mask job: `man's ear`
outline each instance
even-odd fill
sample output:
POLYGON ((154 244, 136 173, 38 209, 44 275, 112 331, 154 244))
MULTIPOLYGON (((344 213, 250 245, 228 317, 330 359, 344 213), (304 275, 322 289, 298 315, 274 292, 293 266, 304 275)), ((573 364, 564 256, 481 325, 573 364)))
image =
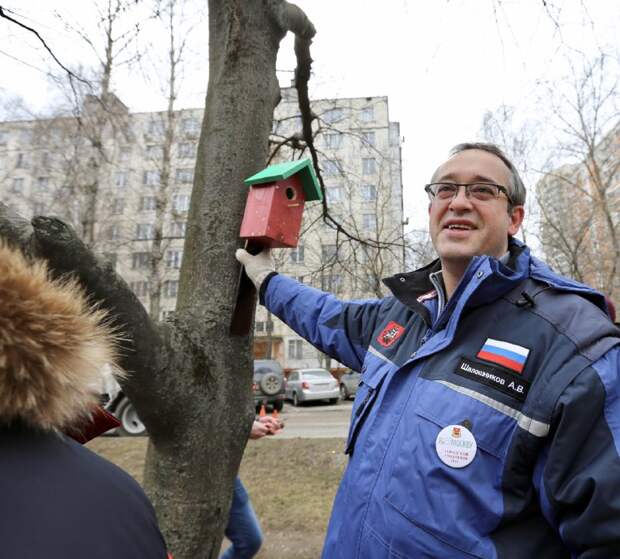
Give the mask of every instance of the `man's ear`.
POLYGON ((508 229, 508 235, 513 236, 517 233, 521 226, 524 218, 525 212, 524 207, 521 205, 515 206, 510 210, 509 216, 510 222, 508 229))

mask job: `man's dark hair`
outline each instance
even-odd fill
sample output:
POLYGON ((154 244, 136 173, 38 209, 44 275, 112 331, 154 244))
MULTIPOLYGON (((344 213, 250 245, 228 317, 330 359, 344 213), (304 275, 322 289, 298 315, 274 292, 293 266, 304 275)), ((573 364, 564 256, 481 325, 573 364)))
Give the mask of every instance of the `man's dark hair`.
POLYGON ((478 150, 485 151, 494 155, 500 159, 507 167, 511 173, 509 189, 509 193, 512 201, 512 206, 524 205, 526 198, 526 190, 523 182, 515 166, 500 148, 495 144, 479 142, 468 142, 461 143, 453 147, 450 151, 450 156, 453 156, 461 152, 469 150, 478 150))

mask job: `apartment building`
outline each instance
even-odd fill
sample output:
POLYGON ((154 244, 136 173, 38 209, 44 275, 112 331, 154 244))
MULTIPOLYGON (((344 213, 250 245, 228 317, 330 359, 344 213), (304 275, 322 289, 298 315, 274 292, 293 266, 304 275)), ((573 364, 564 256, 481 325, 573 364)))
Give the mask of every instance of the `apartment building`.
POLYGON ((616 126, 611 132, 604 136, 590 155, 585 155, 580 161, 563 165, 546 173, 536 186, 539 204, 541 241, 547 262, 558 271, 594 287, 609 295, 617 302, 620 296, 620 126, 616 126))
MULTIPOLYGON (((198 140, 204 110, 198 109, 179 110, 172 115, 162 112, 131 113, 114 95, 103 104, 97 98, 87 98, 79 128, 74 117, 0 123, 0 200, 22 215, 58 215, 88 236, 88 209, 95 207, 91 246, 110 260, 149 310, 154 281, 157 285, 159 320, 174 312, 198 140), (151 258, 156 226, 161 229, 161 266, 153 277, 151 258)), ((278 269, 311 286, 330 291, 343 298, 364 298, 382 295, 381 279, 402 269, 404 261, 400 131, 398 123, 390 121, 386 96, 315 100, 311 107, 316 116, 313 127, 331 224, 324 221, 322 203, 307 204, 299 247, 274 251, 278 269)), ((257 312, 255 331, 255 356, 278 359, 286 369, 323 365, 335 370, 341 365, 332 363, 261 307, 257 312)), ((300 142, 301 126, 295 88, 285 88, 275 114, 272 134, 273 162, 309 156, 300 142)))

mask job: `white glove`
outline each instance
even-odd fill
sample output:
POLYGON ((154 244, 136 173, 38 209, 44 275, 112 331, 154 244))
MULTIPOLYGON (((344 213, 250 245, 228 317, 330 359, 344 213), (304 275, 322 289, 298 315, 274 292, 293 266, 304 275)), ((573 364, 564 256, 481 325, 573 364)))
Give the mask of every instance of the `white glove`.
POLYGON ((275 265, 270 250, 266 249, 262 251, 257 255, 252 255, 242 248, 236 250, 235 257, 245 268, 246 274, 254 284, 258 291, 261 285, 264 280, 271 272, 275 271, 275 265))

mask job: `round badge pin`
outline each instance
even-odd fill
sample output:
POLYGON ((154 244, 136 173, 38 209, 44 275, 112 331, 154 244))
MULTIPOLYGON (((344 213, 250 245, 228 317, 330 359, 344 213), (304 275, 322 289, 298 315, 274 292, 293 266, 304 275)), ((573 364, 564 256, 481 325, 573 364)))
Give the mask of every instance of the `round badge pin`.
POLYGON ((437 454, 443 463, 454 468, 463 468, 470 464, 475 458, 477 451, 477 446, 476 441, 472 433, 465 427, 461 425, 449 425, 441 430, 437 436, 435 444, 437 454))

